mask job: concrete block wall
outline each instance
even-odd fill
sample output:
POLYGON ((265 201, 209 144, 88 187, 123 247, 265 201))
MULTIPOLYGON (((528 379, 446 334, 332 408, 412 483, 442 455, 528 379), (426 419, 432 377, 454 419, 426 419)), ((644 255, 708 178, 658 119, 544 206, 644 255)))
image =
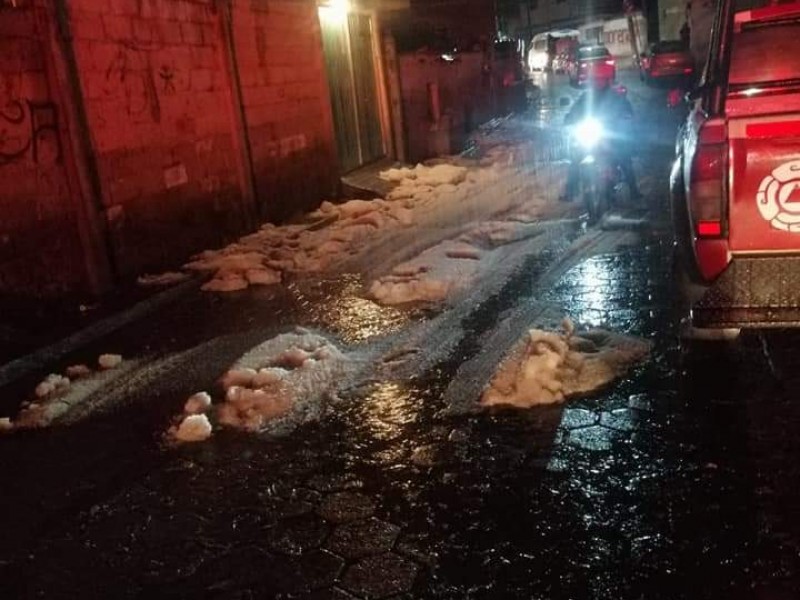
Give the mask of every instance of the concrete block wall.
POLYGON ((321 34, 316 2, 312 0, 253 0, 234 3, 233 36, 242 89, 245 118, 251 143, 253 165, 260 216, 272 220, 281 220, 301 211, 310 209, 317 199, 335 193, 337 174, 334 133, 321 44, 321 34))
POLYGON ((85 290, 99 262, 86 251, 86 231, 93 232, 93 247, 106 251, 119 282, 180 265, 193 252, 222 245, 257 224, 255 219, 279 220, 313 207, 336 191, 338 177, 332 121, 315 0, 232 0, 230 36, 225 3, 219 0, 69 0, 64 2, 72 52, 62 50, 56 15, 60 0, 30 0, 34 8, 0 10, 0 293, 49 294, 85 290), (90 199, 99 207, 100 231, 87 225, 86 204, 78 188, 93 191, 86 178, 99 184, 90 199), (73 58, 77 80, 53 91, 53 84, 73 58), (78 150, 84 134, 90 158, 78 150), (84 114, 88 133, 74 122, 84 114), (58 103, 68 99, 70 111, 58 103))
POLYGON ((402 93, 402 101, 408 157, 409 162, 416 162, 431 157, 442 151, 456 152, 460 151, 469 131, 493 115, 492 96, 489 77, 483 69, 484 55, 480 52, 458 53, 455 62, 445 62, 439 55, 431 53, 405 53, 398 56, 402 93), (441 111, 444 116, 436 131, 431 118, 428 94, 429 83, 436 83, 438 87, 441 111), (446 140, 444 149, 441 143, 446 140))
POLYGON ((78 227, 77 204, 66 173, 67 150, 65 143, 64 109, 48 73, 48 28, 45 12, 28 4, 21 8, 0 7, 0 290, 23 294, 33 290, 51 294, 61 293, 86 278, 78 227))
POLYGON ((236 165, 231 90, 226 77, 220 18, 212 0, 71 0, 68 5, 80 83, 90 129, 115 264, 122 279, 147 271, 155 271, 178 264, 194 251, 224 243, 244 229, 246 208, 236 165))

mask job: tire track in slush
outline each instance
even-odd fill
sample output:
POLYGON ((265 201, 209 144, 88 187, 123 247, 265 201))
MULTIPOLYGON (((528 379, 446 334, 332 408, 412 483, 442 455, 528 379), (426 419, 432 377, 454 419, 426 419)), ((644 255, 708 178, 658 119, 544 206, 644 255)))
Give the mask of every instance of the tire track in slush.
POLYGON ((612 251, 626 238, 618 232, 596 230, 582 235, 578 228, 571 231, 560 230, 561 235, 540 236, 539 241, 546 237, 548 244, 534 252, 528 245, 526 256, 511 274, 499 274, 500 281, 481 282, 478 294, 465 298, 454 308, 419 326, 394 345, 390 354, 399 354, 413 347, 426 348, 414 358, 392 368, 391 378, 424 382, 424 386, 435 391, 434 396, 442 398, 446 412, 468 412, 475 409, 478 396, 493 375, 497 366, 520 337, 520 333, 534 326, 557 327, 564 315, 563 308, 552 303, 538 300, 538 289, 549 289, 569 269, 592 255, 612 251), (435 347, 429 346, 431 340, 436 340, 435 347))

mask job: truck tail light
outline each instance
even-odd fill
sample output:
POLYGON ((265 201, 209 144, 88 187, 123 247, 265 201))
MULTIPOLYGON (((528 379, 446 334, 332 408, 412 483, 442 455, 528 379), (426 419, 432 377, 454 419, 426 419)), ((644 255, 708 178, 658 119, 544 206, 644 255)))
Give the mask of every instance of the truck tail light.
POLYGON ((703 126, 691 170, 690 197, 690 209, 692 222, 698 238, 721 237, 725 234, 725 192, 724 184, 726 171, 727 135, 724 122, 709 122, 703 126))
POLYGON ((717 237, 721 235, 721 222, 718 220, 709 220, 705 221, 697 221, 697 231, 699 236, 704 237, 717 237))

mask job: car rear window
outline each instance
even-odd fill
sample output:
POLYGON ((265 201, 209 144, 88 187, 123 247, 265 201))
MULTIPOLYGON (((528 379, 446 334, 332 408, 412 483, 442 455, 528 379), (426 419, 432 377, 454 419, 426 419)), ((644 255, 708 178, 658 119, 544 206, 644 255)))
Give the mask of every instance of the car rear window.
POLYGON ((610 53, 608 49, 602 46, 595 46, 593 47, 588 47, 580 48, 578 52, 578 57, 581 59, 600 58, 610 56, 610 53))
POLYGON ((800 19, 791 21, 757 25, 755 24, 745 25, 741 31, 735 34, 732 41, 729 77, 729 84, 735 86, 776 83, 800 78, 800 19))
POLYGON ((661 42, 655 45, 654 49, 654 53, 676 53, 683 52, 687 50, 687 48, 685 44, 679 41, 668 41, 666 42, 661 42))

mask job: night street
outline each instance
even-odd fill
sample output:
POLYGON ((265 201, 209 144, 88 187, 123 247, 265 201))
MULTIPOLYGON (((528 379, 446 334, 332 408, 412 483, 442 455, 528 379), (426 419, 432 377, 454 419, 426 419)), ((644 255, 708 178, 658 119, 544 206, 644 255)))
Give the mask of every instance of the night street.
MULTIPOLYGON (((525 224, 535 230, 483 254, 490 265, 444 303, 379 304, 366 293, 371 283, 439 242, 457 238, 489 216, 465 211, 458 223, 413 227, 347 262, 345 267, 222 295, 191 290, 184 297, 31 373, 0 390, 0 416, 13 415, 42 378, 111 351, 125 357, 120 372, 93 390, 66 422, 0 435, 0 598, 361 598, 786 599, 800 597, 800 486, 797 334, 744 334, 731 344, 708 343, 687 354, 679 348, 679 309, 674 287, 668 180, 680 110, 667 109, 665 89, 644 86, 631 71, 619 73, 635 111, 638 136, 634 163, 645 197, 640 205, 622 206, 602 222, 588 227, 581 207, 559 202, 565 169, 558 141, 564 115, 578 93, 562 76, 534 76, 542 97, 488 136, 531 136, 534 149, 523 177, 539 177, 549 213, 525 224), (294 423, 261 434, 224 426, 203 442, 177 444, 164 437, 189 396, 204 390, 219 398, 219 378, 250 350, 299 326, 324 337, 348 358, 348 372, 335 376, 333 391, 294 423), (556 330, 565 316, 580 328, 597 327, 651 342, 650 354, 615 382, 587 395, 546 406, 479 409, 478 400, 507 352, 530 328, 556 330)), ((478 192, 493 202, 503 202, 523 184, 503 178, 478 192)))

